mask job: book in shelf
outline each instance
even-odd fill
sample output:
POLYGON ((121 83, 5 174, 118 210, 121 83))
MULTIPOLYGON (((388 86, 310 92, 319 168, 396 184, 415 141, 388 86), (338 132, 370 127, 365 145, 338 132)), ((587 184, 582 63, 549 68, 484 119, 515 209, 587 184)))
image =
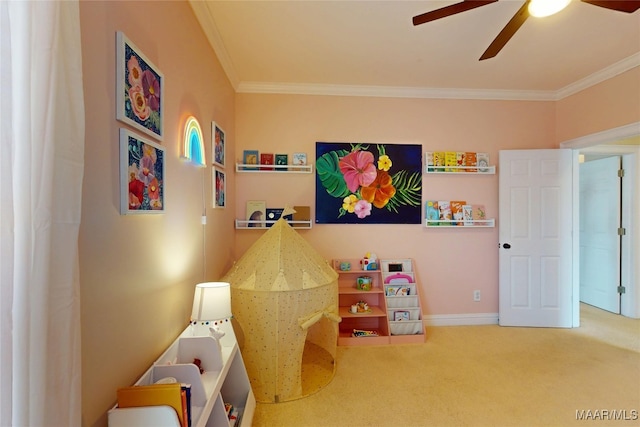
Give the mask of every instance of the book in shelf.
POLYGON ((266 201, 257 201, 253 200, 246 202, 246 218, 249 222, 247 227, 264 227, 265 225, 264 221, 266 218, 266 201))
POLYGON ((186 391, 184 391, 180 383, 159 383, 148 385, 141 385, 119 388, 117 391, 117 403, 119 408, 123 408, 153 406, 170 406, 175 410, 181 427, 188 427, 189 423, 187 417, 186 391))
MULTIPOLYGON (((273 165, 274 163, 274 154, 272 153, 261 153, 260 156, 260 164, 263 165, 273 165)), ((265 170, 273 170, 273 167, 263 167, 260 169, 265 170)))
MULTIPOLYGON (((288 164, 288 154, 275 154, 275 165, 282 166, 287 166, 288 164)), ((275 168, 279 171, 286 171, 289 169, 286 167, 278 167, 280 168, 275 168)))
POLYGON ((450 225, 458 225, 462 226, 464 224, 463 211, 463 206, 467 203, 464 201, 454 200, 456 201, 450 201, 450 206, 452 218, 453 222, 450 225))

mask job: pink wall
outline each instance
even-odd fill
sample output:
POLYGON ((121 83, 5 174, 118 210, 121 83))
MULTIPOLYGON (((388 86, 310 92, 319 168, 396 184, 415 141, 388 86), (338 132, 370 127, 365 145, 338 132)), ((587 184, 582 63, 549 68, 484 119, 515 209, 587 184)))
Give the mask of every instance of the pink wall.
MULTIPOLYGON (((233 157, 234 123, 234 92, 196 20, 188 2, 82 1, 80 7, 86 118, 85 169, 80 236, 80 275, 81 285, 83 426, 106 425, 106 411, 116 402, 116 388, 132 384, 188 324, 195 284, 204 280, 217 280, 232 265, 233 209, 211 209, 211 168, 197 168, 180 159, 182 127, 188 114, 194 114, 200 121, 207 144, 211 140, 210 123, 214 119, 227 131, 228 147, 233 157), (120 216, 119 211, 119 185, 118 128, 127 126, 115 120, 115 35, 120 29, 164 74, 164 114, 166 161, 166 213, 159 215, 138 215, 120 216), (204 204, 209 223, 204 227, 200 222, 204 204)), ((235 192, 232 180, 227 188, 231 195, 235 192)))
POLYGON ((600 83, 557 102, 557 124, 556 139, 558 143, 640 121, 640 67, 636 67, 615 77, 600 83))
MULTIPOLYGON (((408 143, 422 144, 423 151, 447 150, 458 151, 485 151, 490 153, 492 165, 498 160, 498 151, 504 149, 555 148, 555 106, 553 102, 482 101, 283 95, 238 94, 236 100, 236 158, 241 159, 243 149, 257 149, 264 152, 307 152, 310 159, 315 159, 315 141, 334 142, 408 143)), ((420 225, 317 225, 300 233, 327 258, 358 258, 370 251, 383 258, 408 257, 416 259, 418 277, 422 290, 425 315, 488 313, 498 313, 498 275, 497 228, 461 229, 426 229, 420 225), (482 302, 473 302, 472 295, 475 289, 482 290, 482 302)), ((243 219, 246 200, 267 200, 267 207, 281 207, 287 204, 314 205, 315 175, 237 174, 236 216, 243 219)), ((489 217, 497 217, 498 203, 497 197, 498 176, 453 176, 429 175, 423 177, 423 199, 465 200, 475 203, 485 203, 489 217)), ((236 256, 240 256, 263 232, 255 230, 238 230, 236 234, 236 256)))

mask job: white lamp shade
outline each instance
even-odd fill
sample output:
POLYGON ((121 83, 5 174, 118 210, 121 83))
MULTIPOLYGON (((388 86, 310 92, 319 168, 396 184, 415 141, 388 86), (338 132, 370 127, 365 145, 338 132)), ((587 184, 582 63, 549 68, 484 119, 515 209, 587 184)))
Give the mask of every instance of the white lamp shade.
POLYGON ((231 304, 230 284, 226 282, 207 282, 196 285, 192 312, 192 320, 199 321, 208 321, 219 320, 232 317, 231 304))
POLYGON ((528 10, 531 16, 538 17, 544 17, 552 15, 559 12, 563 9, 569 4, 571 0, 531 0, 528 7, 528 10))

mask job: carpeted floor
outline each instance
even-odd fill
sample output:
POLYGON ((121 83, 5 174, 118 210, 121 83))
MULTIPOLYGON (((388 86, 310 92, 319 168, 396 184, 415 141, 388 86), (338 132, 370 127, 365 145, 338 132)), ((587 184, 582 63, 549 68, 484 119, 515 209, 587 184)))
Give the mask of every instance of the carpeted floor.
POLYGON ((582 304, 580 329, 506 328, 495 325, 440 327, 427 328, 427 339, 424 344, 354 347, 338 347, 336 372, 332 381, 318 392, 302 399, 278 404, 257 404, 253 427, 426 426, 519 426, 640 426, 640 320, 624 318, 582 304))

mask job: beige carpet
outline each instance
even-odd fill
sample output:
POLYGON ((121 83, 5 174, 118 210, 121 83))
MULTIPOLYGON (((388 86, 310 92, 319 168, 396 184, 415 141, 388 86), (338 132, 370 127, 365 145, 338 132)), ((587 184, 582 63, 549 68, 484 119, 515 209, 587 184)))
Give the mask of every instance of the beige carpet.
POLYGON ((509 328, 496 326, 432 327, 427 329, 427 342, 422 344, 364 347, 338 347, 336 375, 328 385, 308 397, 291 402, 257 405, 253 423, 254 427, 404 426, 640 426, 640 320, 629 319, 582 305, 581 327, 573 329, 509 328))

